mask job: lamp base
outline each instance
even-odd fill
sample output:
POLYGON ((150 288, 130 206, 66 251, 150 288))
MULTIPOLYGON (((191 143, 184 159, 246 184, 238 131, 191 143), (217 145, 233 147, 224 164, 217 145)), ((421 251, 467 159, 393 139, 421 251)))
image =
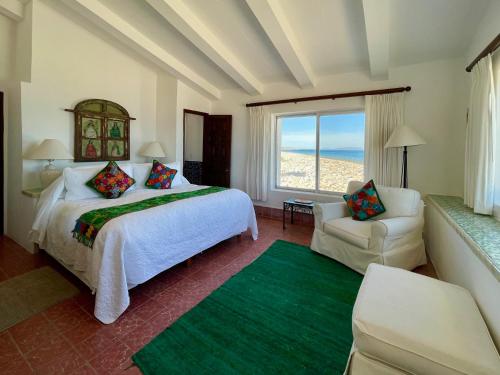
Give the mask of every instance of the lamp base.
POLYGON ((408 188, 408 184, 407 163, 407 146, 404 146, 403 156, 402 167, 402 171, 401 178, 400 187, 407 188, 408 188))
POLYGON ((46 188, 47 187, 62 174, 62 171, 54 168, 44 168, 40 173, 40 179, 42 184, 42 188, 46 188))

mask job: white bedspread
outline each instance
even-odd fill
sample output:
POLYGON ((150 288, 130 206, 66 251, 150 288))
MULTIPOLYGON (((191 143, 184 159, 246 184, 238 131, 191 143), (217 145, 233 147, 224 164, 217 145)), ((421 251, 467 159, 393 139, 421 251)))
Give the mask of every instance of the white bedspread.
POLYGON ((250 229, 254 239, 257 239, 258 232, 254 209, 251 201, 247 194, 237 189, 231 189, 203 196, 178 201, 133 213, 127 214, 109 221, 99 232, 92 249, 85 246, 71 236, 76 220, 84 213, 94 209, 133 202, 160 195, 203 189, 203 186, 184 184, 171 190, 154 190, 144 189, 128 192, 118 199, 113 200, 101 199, 88 199, 77 201, 65 201, 59 198, 64 189, 64 182, 60 179, 42 193, 38 206, 38 213, 33 225, 32 238, 43 248, 53 256, 68 266, 85 282, 96 291, 95 316, 104 323, 112 323, 125 311, 129 304, 128 289, 144 282, 161 272, 226 239, 250 229))

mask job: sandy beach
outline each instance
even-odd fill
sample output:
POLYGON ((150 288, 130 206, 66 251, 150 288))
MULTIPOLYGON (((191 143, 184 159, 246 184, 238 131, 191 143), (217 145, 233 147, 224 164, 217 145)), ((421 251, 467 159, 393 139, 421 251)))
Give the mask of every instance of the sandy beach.
MULTIPOLYGON (((281 175, 279 183, 280 187, 285 187, 309 189, 315 189, 315 156, 288 152, 281 152, 281 175)), ((345 192, 349 181, 353 180, 363 181, 363 164, 350 161, 332 159, 328 158, 320 157, 320 190, 340 192, 345 192)))

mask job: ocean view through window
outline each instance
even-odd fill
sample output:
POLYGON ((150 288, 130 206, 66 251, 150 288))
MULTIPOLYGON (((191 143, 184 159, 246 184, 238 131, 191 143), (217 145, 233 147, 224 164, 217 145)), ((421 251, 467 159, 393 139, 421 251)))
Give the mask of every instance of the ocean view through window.
POLYGON ((303 190, 315 192, 346 192, 348 181, 355 180, 364 180, 364 141, 365 119, 364 112, 353 112, 351 113, 314 114, 287 116, 281 116, 277 118, 277 171, 276 188, 303 190))

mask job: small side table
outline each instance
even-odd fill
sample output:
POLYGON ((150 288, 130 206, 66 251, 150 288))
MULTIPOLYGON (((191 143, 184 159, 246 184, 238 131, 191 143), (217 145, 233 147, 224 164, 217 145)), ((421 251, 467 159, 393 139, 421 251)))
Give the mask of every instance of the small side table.
POLYGON ((30 189, 26 189, 22 190, 22 193, 27 196, 33 198, 39 198, 41 193, 44 189, 42 188, 28 188, 30 189))
POLYGON ((285 217, 286 211, 290 211, 291 215, 291 224, 295 223, 294 222, 294 212, 299 212, 308 214, 313 215, 314 202, 309 203, 297 202, 293 199, 289 199, 283 202, 283 229, 286 229, 286 222, 285 217))

